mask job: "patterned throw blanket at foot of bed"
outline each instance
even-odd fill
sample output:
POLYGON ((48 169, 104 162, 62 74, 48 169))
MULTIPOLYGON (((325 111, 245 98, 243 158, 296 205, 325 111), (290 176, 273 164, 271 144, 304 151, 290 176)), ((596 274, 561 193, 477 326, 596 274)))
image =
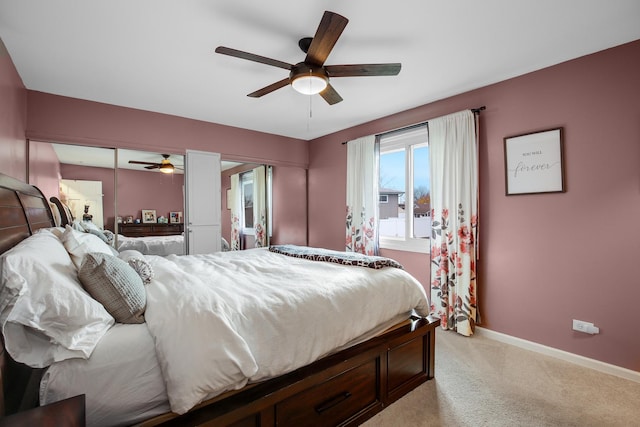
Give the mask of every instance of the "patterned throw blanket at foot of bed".
POLYGON ((270 251, 281 254, 304 259, 318 261, 331 262, 346 265, 360 266, 377 269, 388 267, 403 268, 401 264, 392 259, 378 256, 370 256, 354 252, 343 252, 332 250, 304 246, 288 245, 274 245, 269 247, 270 251))

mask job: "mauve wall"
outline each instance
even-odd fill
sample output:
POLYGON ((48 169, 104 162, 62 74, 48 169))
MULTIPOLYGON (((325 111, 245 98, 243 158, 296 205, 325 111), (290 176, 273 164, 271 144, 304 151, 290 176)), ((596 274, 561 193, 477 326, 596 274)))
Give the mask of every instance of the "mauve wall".
POLYGON ((0 159, 9 160, 1 162, 0 172, 26 182, 27 177, 25 132, 27 120, 27 91, 19 76, 2 40, 0 38, 0 159))
POLYGON ((254 161, 258 163, 280 164, 305 167, 308 162, 308 144, 300 140, 168 115, 48 94, 40 92, 28 91, 27 136, 31 139, 47 141, 76 143, 85 145, 122 148, 184 154, 186 149, 200 150, 220 153, 223 159, 231 160, 254 161))
POLYGON ((184 195, 183 191, 184 181, 184 174, 173 174, 153 173, 123 169, 118 169, 118 180, 117 203, 118 215, 124 217, 129 215, 142 220, 141 209, 148 209, 156 210, 156 216, 169 218, 169 212, 184 212, 184 195))
POLYGON ((61 167, 56 154, 51 144, 34 141, 29 141, 29 183, 36 186, 41 190, 48 200, 53 196, 59 197, 59 181, 61 177, 61 167))
MULTIPOLYGON (((301 192, 296 190, 302 187, 306 188, 306 169, 289 167, 276 167, 273 171, 273 182, 278 184, 278 191, 273 190, 273 212, 274 220, 277 219, 280 224, 300 224, 300 218, 305 218, 305 225, 307 216, 307 196, 306 192, 301 192)), ((282 227, 283 226, 274 226, 271 242, 273 244, 288 244, 307 245, 307 227, 295 226, 282 227)))
MULTIPOLYGON (((480 164, 480 222, 479 299, 482 327, 640 372, 640 341, 636 318, 640 296, 640 282, 635 267, 640 253, 640 40, 523 76, 430 104, 310 142, 309 197, 309 227, 310 245, 341 249, 344 245, 345 184, 346 150, 342 141, 419 122, 464 109, 486 105, 487 109, 481 113, 480 164), (566 193, 505 196, 503 137, 560 126, 564 128, 566 193), (600 334, 592 336, 572 331, 572 318, 593 322, 600 328, 600 334)), ((417 264, 415 255, 394 251, 393 256, 401 262, 409 261, 408 270, 417 275, 429 268, 426 254, 417 264)))

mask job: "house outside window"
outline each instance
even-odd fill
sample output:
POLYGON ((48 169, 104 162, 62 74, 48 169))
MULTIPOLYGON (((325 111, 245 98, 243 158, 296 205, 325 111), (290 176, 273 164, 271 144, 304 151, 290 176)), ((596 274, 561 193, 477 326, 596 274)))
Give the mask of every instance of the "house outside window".
POLYGON ((399 206, 399 199, 404 193, 403 191, 393 190, 395 189, 380 188, 379 191, 380 196, 379 211, 379 219, 386 219, 390 218, 397 217, 399 206))
POLYGON ((428 129, 426 125, 385 134, 380 136, 379 192, 380 197, 379 210, 379 227, 380 247, 399 250, 428 253, 431 230, 428 137, 428 129), (382 203, 382 196, 387 196, 387 203, 382 203))

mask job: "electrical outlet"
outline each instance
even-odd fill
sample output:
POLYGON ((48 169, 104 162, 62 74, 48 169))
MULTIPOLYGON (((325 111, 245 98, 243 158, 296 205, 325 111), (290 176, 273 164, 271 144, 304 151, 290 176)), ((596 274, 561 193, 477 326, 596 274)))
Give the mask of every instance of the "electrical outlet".
POLYGON ((586 326, 585 322, 579 320, 573 319, 573 330, 583 332, 585 332, 586 328, 586 326))
POLYGON ((598 334, 599 332, 599 328, 593 325, 595 324, 592 323, 573 319, 573 325, 572 329, 576 331, 577 331, 590 334, 598 334))

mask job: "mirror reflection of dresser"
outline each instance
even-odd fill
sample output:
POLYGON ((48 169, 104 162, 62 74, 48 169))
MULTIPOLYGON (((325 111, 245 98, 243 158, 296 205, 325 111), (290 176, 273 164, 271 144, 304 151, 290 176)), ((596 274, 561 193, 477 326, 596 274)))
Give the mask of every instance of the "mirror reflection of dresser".
POLYGON ((184 232, 184 225, 181 223, 141 223, 137 224, 133 223, 130 224, 126 223, 122 223, 118 225, 119 233, 125 236, 130 237, 157 236, 180 235, 184 232))

